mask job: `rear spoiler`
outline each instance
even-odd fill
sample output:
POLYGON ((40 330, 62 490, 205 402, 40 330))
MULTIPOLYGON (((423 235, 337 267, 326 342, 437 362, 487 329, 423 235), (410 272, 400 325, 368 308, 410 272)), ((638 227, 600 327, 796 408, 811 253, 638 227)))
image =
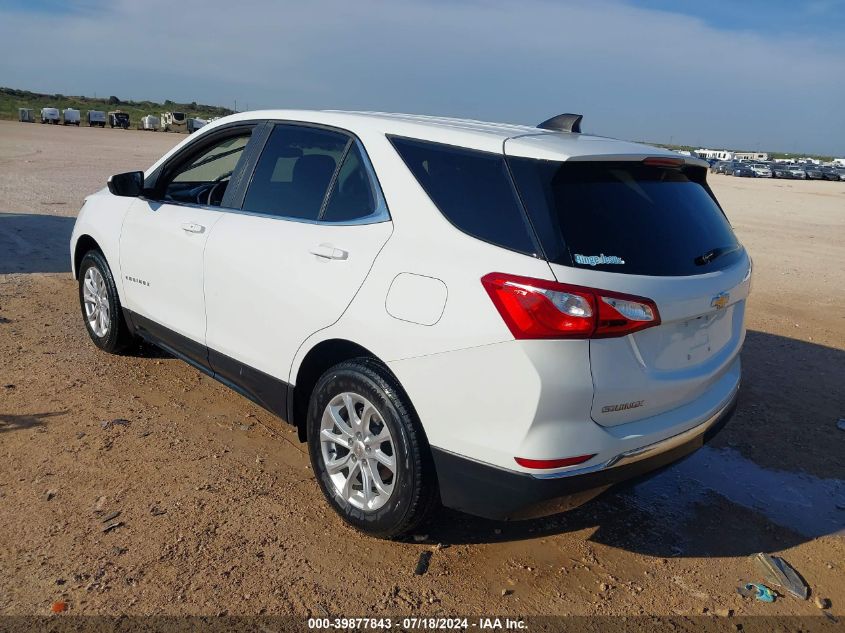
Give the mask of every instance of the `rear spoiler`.
POLYGON ((710 164, 704 160, 696 157, 681 155, 673 156, 660 153, 612 154, 583 154, 569 157, 566 162, 650 162, 656 164, 663 160, 667 160, 667 166, 669 166, 668 161, 677 166, 685 165, 708 169, 710 164))

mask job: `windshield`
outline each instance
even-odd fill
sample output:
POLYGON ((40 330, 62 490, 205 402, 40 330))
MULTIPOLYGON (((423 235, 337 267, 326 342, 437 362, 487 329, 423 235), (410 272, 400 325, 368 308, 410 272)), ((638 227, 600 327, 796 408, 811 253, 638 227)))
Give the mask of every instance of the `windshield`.
POLYGON ((558 162, 521 158, 509 158, 509 163, 518 189, 547 257, 552 263, 611 272, 656 276, 677 276, 703 274, 728 267, 740 259, 743 252, 726 218, 704 181, 704 170, 693 167, 680 169, 646 165, 639 162, 558 162))

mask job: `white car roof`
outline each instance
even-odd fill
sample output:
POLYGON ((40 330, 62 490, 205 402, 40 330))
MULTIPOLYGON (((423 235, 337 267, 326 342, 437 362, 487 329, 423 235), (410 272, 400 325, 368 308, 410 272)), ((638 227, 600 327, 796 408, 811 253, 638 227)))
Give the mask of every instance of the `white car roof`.
POLYGON ((505 146, 508 155, 559 161, 570 160, 624 160, 628 158, 648 156, 666 156, 683 159, 688 163, 706 167, 707 163, 699 159, 682 155, 672 151, 647 145, 593 135, 552 131, 524 125, 488 122, 465 119, 393 113, 323 110, 265 110, 239 113, 222 118, 203 128, 207 130, 239 120, 270 119, 304 122, 335 126, 362 135, 376 133, 425 140, 501 154, 505 146))

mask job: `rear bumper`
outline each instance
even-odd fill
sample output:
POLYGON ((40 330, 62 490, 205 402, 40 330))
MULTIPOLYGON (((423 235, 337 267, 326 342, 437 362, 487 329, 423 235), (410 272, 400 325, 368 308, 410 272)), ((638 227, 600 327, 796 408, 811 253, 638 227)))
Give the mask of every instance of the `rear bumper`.
POLYGON ((624 452, 599 465, 558 473, 536 475, 520 473, 477 462, 444 450, 432 447, 432 451, 440 485, 441 500, 445 506, 486 518, 502 520, 526 518, 552 514, 564 507, 566 498, 580 492, 603 488, 650 472, 670 464, 692 453, 715 436, 730 419, 735 411, 738 389, 736 389, 726 404, 704 422, 686 431, 651 444, 624 452))

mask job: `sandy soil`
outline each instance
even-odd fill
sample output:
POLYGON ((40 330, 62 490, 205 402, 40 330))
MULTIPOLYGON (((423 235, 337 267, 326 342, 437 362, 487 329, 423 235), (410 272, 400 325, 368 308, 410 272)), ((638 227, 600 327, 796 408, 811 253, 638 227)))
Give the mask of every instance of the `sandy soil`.
POLYGON ((749 305, 744 382, 738 414, 712 446, 646 482, 617 488, 571 513, 526 523, 498 524, 444 510, 417 540, 391 544, 366 538, 346 527, 325 505, 293 429, 185 364, 147 347, 125 358, 105 355, 91 346, 80 320, 75 283, 69 273, 67 246, 74 215, 86 194, 102 186, 109 173, 145 168, 183 136, 156 133, 0 123, 0 614, 48 614, 53 601, 66 600, 69 614, 287 614, 298 615, 503 614, 726 615, 819 615, 813 597, 830 598, 832 613, 845 618, 845 433, 835 427, 845 408, 845 183, 770 181, 711 176, 712 186, 754 259, 754 289, 749 305), (807 603, 786 596, 769 605, 744 599, 735 592, 741 581, 762 580, 747 556, 759 551, 782 554, 801 573, 814 592, 807 603), (414 576, 416 561, 424 550, 434 550, 427 574, 414 576))

